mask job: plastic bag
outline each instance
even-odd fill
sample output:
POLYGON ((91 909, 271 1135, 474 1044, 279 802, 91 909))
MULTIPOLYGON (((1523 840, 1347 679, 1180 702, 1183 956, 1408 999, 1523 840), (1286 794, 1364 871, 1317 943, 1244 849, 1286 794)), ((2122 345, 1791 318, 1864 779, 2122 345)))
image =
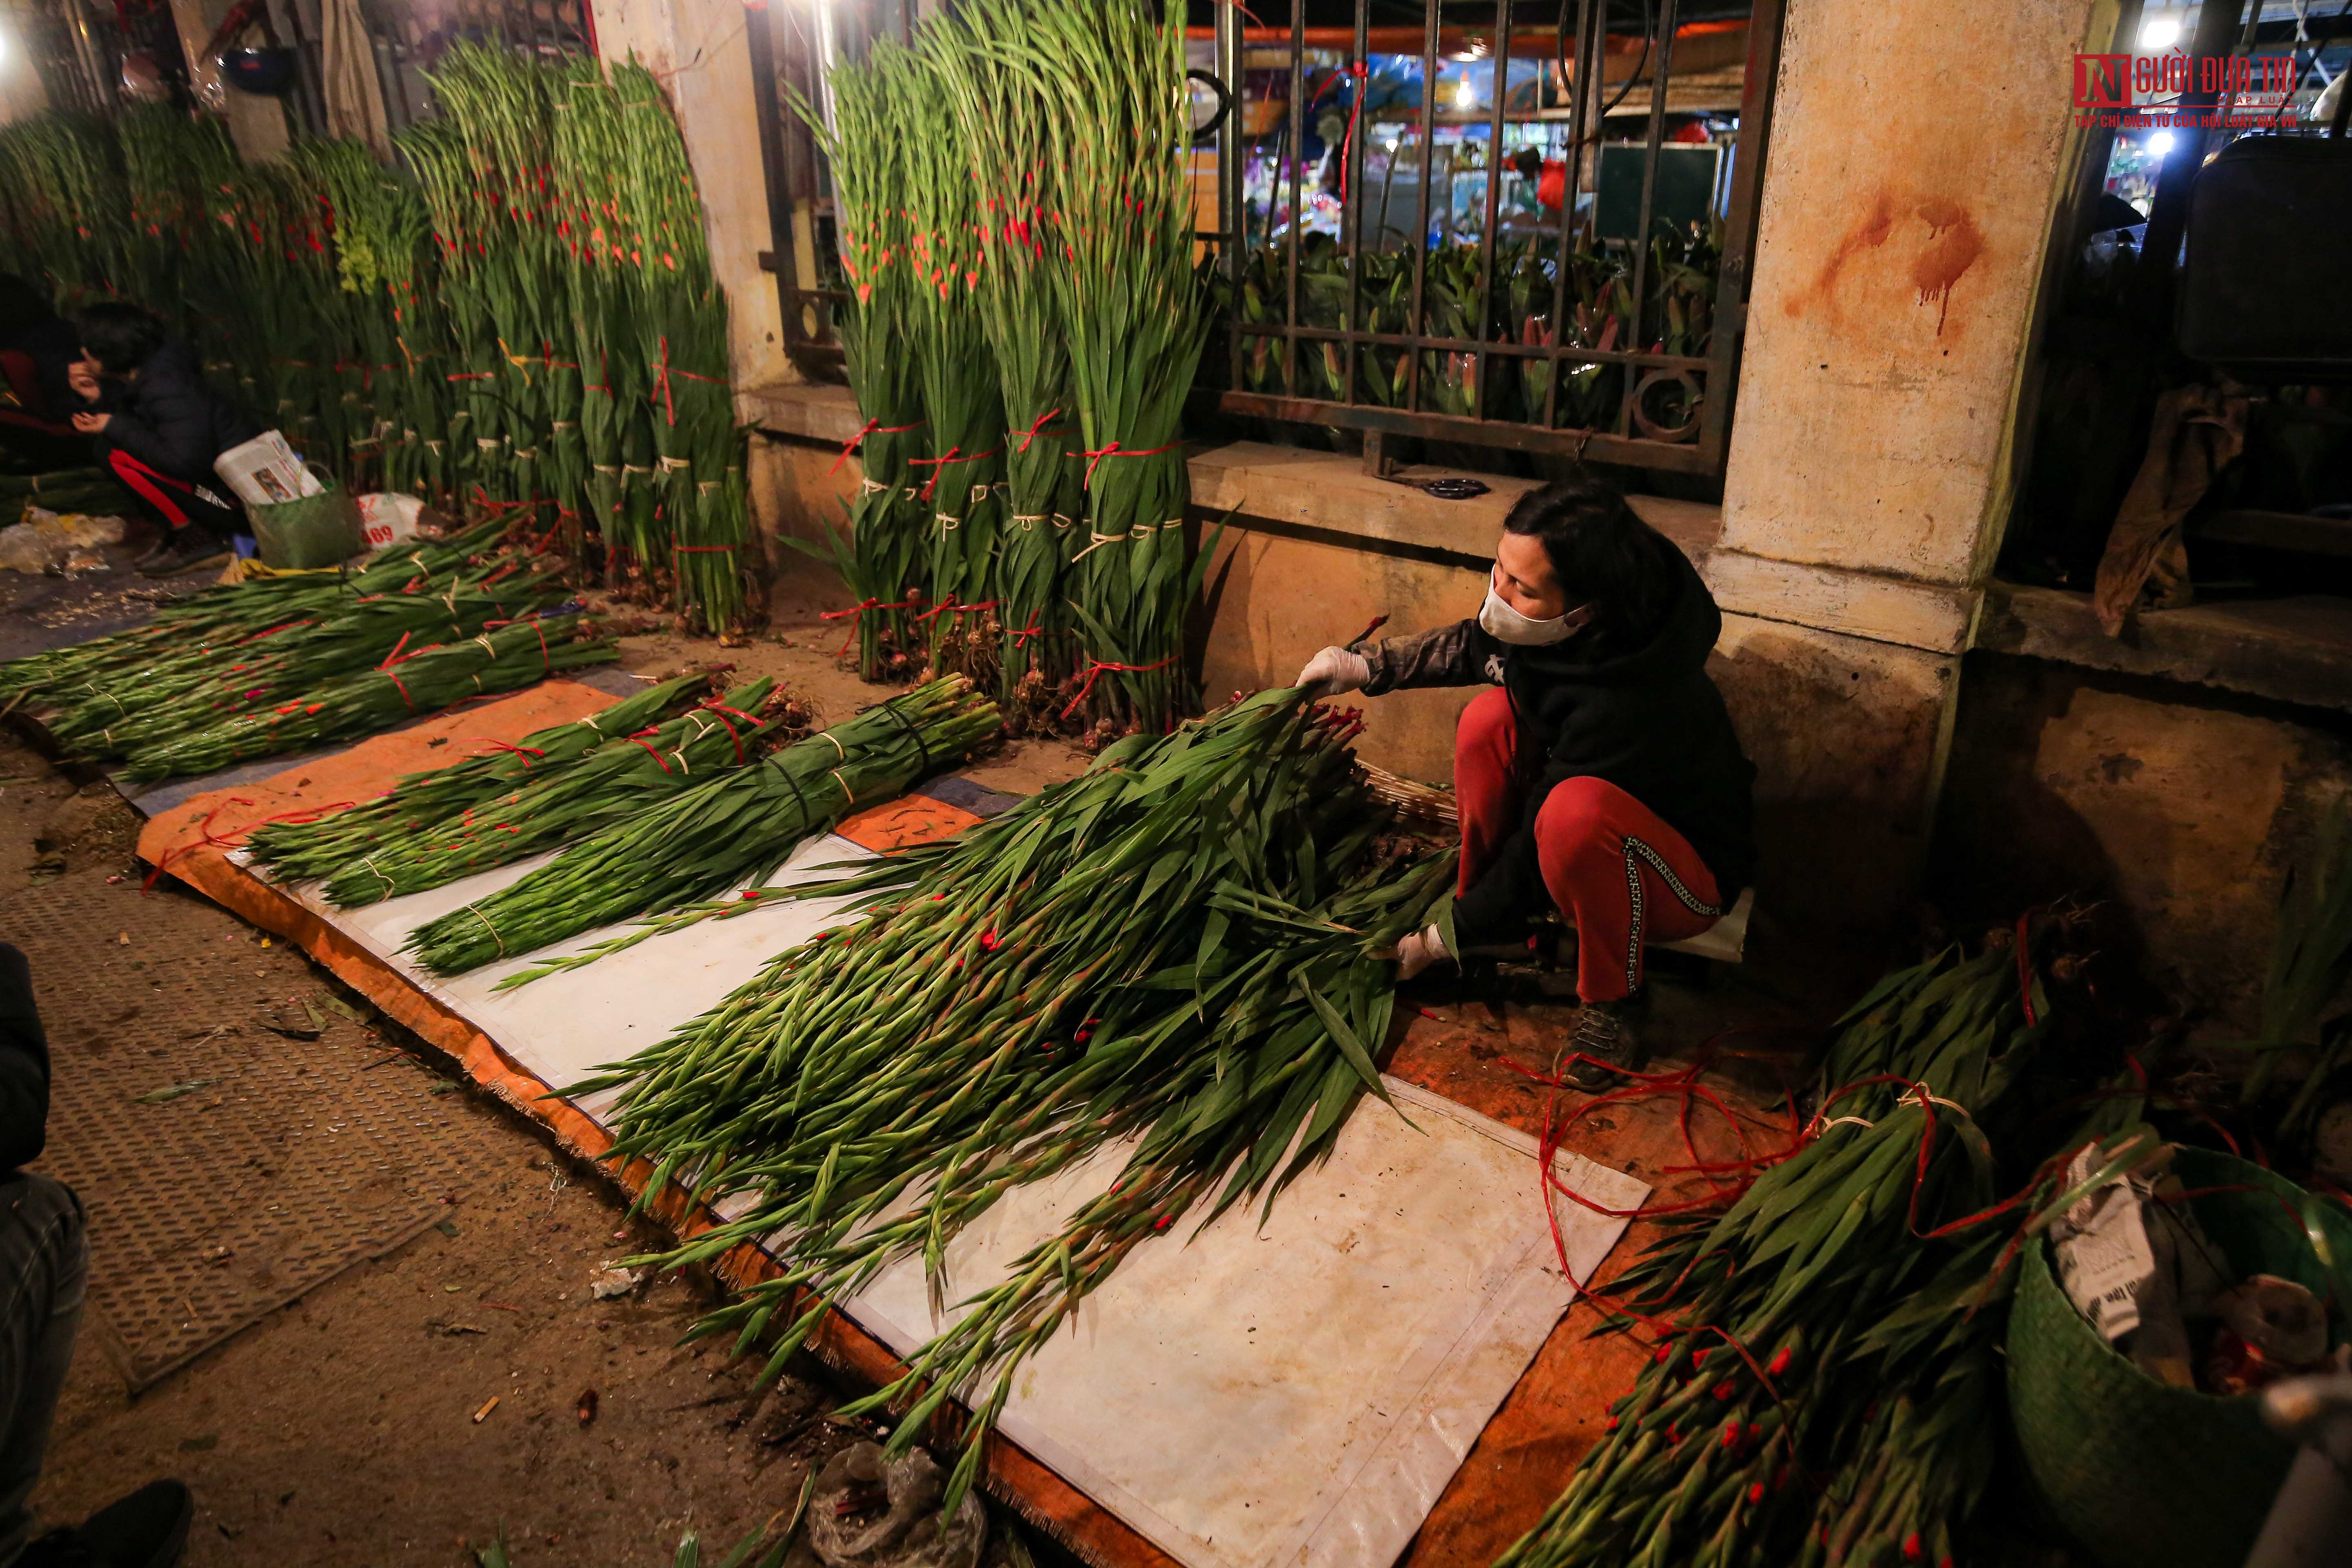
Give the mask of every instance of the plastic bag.
POLYGON ((48 574, 108 569, 100 552, 104 546, 121 543, 127 527, 122 518, 76 513, 61 514, 28 505, 22 522, 0 531, 0 568, 32 574, 48 574))
POLYGON ((417 497, 397 492, 379 492, 359 496, 358 504, 367 549, 379 550, 407 541, 416 535, 425 503, 417 497))

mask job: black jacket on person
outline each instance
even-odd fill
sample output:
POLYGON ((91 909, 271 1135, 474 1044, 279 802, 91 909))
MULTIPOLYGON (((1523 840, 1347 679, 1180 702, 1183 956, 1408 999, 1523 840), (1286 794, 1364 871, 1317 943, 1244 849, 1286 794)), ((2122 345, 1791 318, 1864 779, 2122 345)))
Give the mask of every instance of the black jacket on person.
POLYGON ((0 1175, 14 1171, 38 1157, 45 1146, 50 1081, 49 1052, 33 996, 29 965, 21 950, 0 942, 0 1175))
POLYGON ((1544 647, 1507 645, 1469 620, 1410 637, 1357 646, 1371 668, 1368 696, 1404 688, 1496 684, 1507 691, 1519 728, 1519 757, 1532 785, 1519 829, 1491 868, 1456 901, 1455 922, 1461 941, 1473 944, 1514 941, 1549 901, 1536 855, 1535 816, 1553 787, 1570 777, 1596 776, 1625 791, 1683 836, 1713 873, 1726 908, 1747 885, 1755 867, 1752 796, 1755 773, 1705 663, 1721 631, 1721 613, 1687 558, 1670 541, 1652 531, 1673 584, 1665 604, 1649 630, 1614 642, 1600 626, 1544 647))
POLYGON ((259 424, 207 384, 192 353, 182 342, 165 342, 141 366, 134 380, 100 379, 100 400, 83 410, 112 415, 107 429, 94 438, 101 463, 115 447, 161 473, 187 481, 213 483, 215 459, 223 452, 261 434, 259 424))

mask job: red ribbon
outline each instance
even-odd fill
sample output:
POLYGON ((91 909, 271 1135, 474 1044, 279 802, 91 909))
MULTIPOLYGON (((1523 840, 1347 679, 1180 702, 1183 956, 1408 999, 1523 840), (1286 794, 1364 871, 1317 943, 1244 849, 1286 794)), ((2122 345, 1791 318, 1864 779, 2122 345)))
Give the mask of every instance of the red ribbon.
POLYGON ((902 433, 921 427, 927 422, 919 420, 909 425, 898 426, 880 426, 877 421, 869 419, 862 429, 844 445, 835 462, 828 470, 828 476, 836 472, 853 453, 856 451, 866 436, 873 433, 902 433))
POLYGON ((676 423, 673 402, 668 382, 673 374, 715 385, 727 385, 723 380, 680 370, 674 370, 669 363, 667 335, 659 338, 659 359, 656 364, 656 384, 661 394, 667 424, 674 427, 676 423))
POLYGON ((510 620, 492 621, 484 623, 485 632, 516 624, 523 624, 534 630, 542 651, 543 674, 551 674, 551 661, 541 624, 535 619, 519 622, 510 620))
POLYGON ((1152 670, 1174 663, 1178 656, 1172 654, 1151 664, 1139 665, 1097 661, 1091 661, 1079 691, 1063 710, 1060 717, 1066 721, 1080 708, 1092 690, 1100 674, 1107 672, 1130 673, 1152 670))
POLYGON ((911 618, 918 624, 925 623, 943 613, 953 612, 961 615, 998 607, 1002 601, 988 601, 969 605, 959 605, 951 593, 948 599, 929 611, 911 618))
POLYGON ((660 752, 642 737, 659 733, 656 729, 650 727, 626 738, 633 743, 638 744, 648 752, 666 774, 670 772, 660 752))
POLYGON ((477 742, 489 750, 472 753, 477 757, 484 757, 502 752, 515 754, 523 758, 523 764, 527 771, 532 764, 531 759, 546 755, 544 749, 521 746, 502 741, 485 738, 477 738, 477 742))
POLYGON ((1060 416, 1063 410, 1057 407, 1040 416, 1023 435, 1018 450, 1025 455, 1034 438, 1041 433, 1047 423, 1060 416))
POLYGON ((887 604, 870 598, 845 610, 821 613, 820 618, 826 620, 849 617, 852 622, 848 636, 835 657, 838 658, 845 655, 856 637, 858 626, 865 613, 874 610, 897 610, 912 608, 917 601, 903 601, 887 604))
MULTIPOLYGON (((934 466, 935 469, 942 471, 945 466, 955 463, 974 462, 1002 454, 1003 447, 994 448, 979 454, 961 455, 960 446, 951 446, 948 454, 935 458, 917 458, 908 459, 909 466, 934 466)), ((930 501, 940 473, 936 470, 920 492, 920 500, 930 501)))
POLYGON ((1155 455, 1177 449, 1181 446, 1181 440, 1156 448, 1137 450, 1124 448, 1118 441, 1113 441, 1104 448, 1087 451, 1083 454, 1088 460, 1084 480, 1085 488, 1090 488, 1096 468, 1103 458, 1114 456, 1141 456, 1155 455))

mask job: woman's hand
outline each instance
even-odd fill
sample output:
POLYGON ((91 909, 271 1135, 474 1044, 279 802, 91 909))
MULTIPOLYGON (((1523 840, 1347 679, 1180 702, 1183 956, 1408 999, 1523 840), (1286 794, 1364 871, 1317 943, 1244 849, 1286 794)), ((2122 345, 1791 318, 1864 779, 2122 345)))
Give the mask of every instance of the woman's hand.
POLYGON ((87 435, 98 435, 103 433, 110 424, 112 415, 104 413, 77 412, 71 416, 71 422, 78 432, 87 435))
POLYGON ((1400 983, 1412 980, 1438 962, 1453 958, 1445 948, 1439 929, 1433 923, 1423 931, 1405 936, 1393 950, 1373 954, 1377 958, 1394 959, 1400 965, 1398 979, 1400 983))
POLYGON ((1361 689, 1370 680, 1371 673, 1367 658, 1345 647, 1334 646, 1323 648, 1304 668, 1294 684, 1306 689, 1310 699, 1319 699, 1361 689))

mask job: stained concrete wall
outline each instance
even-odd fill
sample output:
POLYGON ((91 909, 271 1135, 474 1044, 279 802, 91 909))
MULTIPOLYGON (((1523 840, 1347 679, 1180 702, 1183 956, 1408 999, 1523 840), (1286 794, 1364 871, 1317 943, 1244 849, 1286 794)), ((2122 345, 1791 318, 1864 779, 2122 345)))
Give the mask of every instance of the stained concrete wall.
POLYGON ((2013 0, 1958 9, 1928 0, 1797 0, 1789 9, 1716 573, 1730 595, 1781 599, 1759 612, 1952 653, 1965 646, 1967 606, 1945 590, 1970 588, 1981 575, 2009 501, 2016 395, 2056 204, 2071 185, 2083 142, 2068 107, 2074 54, 2114 37, 2114 0, 2013 0), (1806 567, 1880 579, 1832 588, 1806 567), (1868 605, 1878 619, 1855 626, 1842 598, 1868 605))
POLYGON ((2004 920, 2027 905, 2067 898, 2100 901, 2101 941, 2205 1036, 2243 1038, 2254 1034, 2259 993, 2286 873, 2307 856, 2315 823, 2352 785, 2352 725, 2336 717, 2153 680, 1998 655, 1971 655, 1930 886, 1956 926, 2004 920))

